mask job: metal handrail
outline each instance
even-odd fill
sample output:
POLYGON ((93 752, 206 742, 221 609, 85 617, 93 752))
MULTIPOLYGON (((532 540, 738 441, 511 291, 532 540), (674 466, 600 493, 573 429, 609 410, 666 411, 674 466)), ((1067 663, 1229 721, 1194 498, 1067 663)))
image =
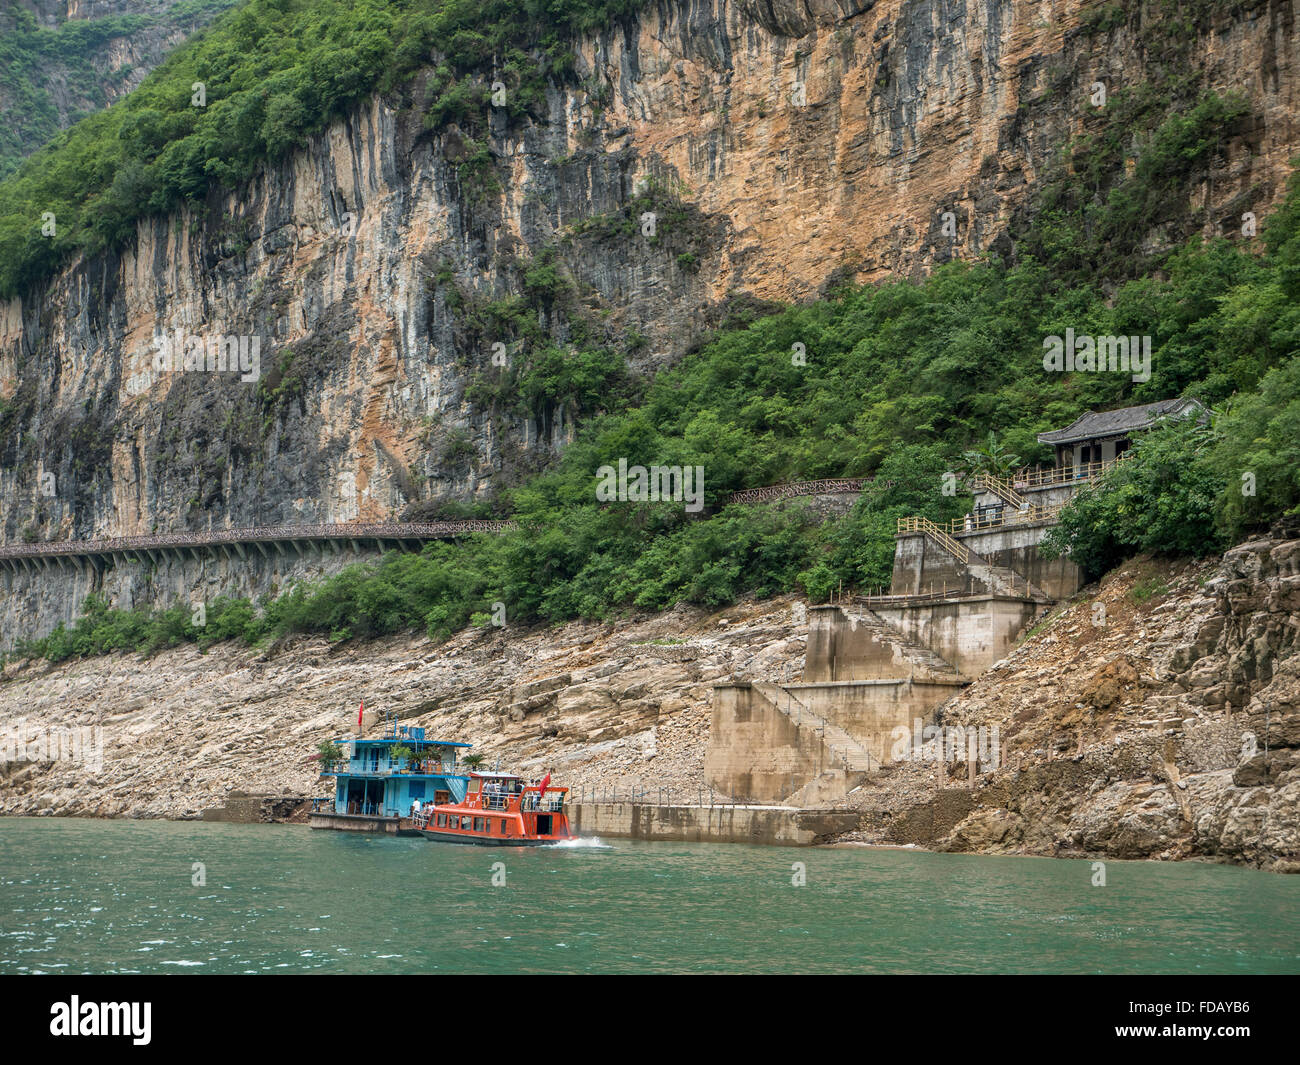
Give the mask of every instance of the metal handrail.
POLYGON ((520 807, 522 812, 539 812, 543 813, 558 812, 563 809, 564 799, 563 795, 559 795, 553 798, 543 798, 538 800, 536 796, 525 795, 520 807))
POLYGON ((922 516, 898 517, 897 533, 901 535, 917 533, 927 535, 934 539, 960 562, 965 565, 970 559, 970 550, 953 538, 951 527, 953 523, 946 523, 942 525, 922 516))
POLYGON ((1015 507, 1019 508, 1029 503, 1008 480, 985 473, 972 478, 970 485, 972 492, 989 491, 1015 507))
POLYGON ((657 787, 653 789, 645 787, 622 788, 617 785, 578 785, 571 792, 572 804, 599 803, 614 803, 647 804, 652 801, 658 806, 673 805, 674 791, 684 800, 683 805, 702 807, 707 806, 731 807, 767 805, 766 801, 734 795, 719 796, 709 788, 700 787, 692 788, 657 787))
POLYGON ((1061 510, 1065 503, 1040 505, 1027 504, 1019 508, 1004 507, 995 518, 979 515, 937 523, 927 518, 915 516, 897 518, 896 535, 912 535, 923 533, 931 534, 961 561, 967 561, 943 541, 943 537, 955 537, 964 534, 1012 525, 1024 524, 1053 519, 1061 510))
POLYGON ((424 523, 344 523, 251 527, 201 532, 119 537, 79 541, 57 541, 33 544, 12 544, 0 546, 0 558, 98 554, 177 547, 213 546, 300 540, 403 539, 444 539, 474 532, 499 532, 517 525, 513 520, 461 520, 424 523))
MULTIPOLYGON (((1014 471, 1003 480, 1010 483, 1013 490, 1019 491, 1025 489, 1073 483, 1083 480, 1088 480, 1102 475, 1117 464, 1130 458, 1134 452, 1130 450, 1124 452, 1110 460, 1092 462, 1069 466, 1022 468, 1014 471)), ((975 480, 990 475, 980 474, 975 480)))

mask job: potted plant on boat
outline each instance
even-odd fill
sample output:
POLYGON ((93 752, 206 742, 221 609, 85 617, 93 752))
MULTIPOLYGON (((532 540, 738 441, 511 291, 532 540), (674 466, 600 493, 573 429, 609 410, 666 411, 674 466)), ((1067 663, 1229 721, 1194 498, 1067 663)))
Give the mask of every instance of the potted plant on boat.
POLYGON ((390 750, 390 760, 397 764, 397 772, 413 772, 414 770, 410 763, 415 756, 415 751, 407 745, 394 745, 390 750))
POLYGON ((335 766, 346 760, 342 747, 332 741, 324 741, 318 747, 318 752, 322 773, 327 773, 335 766))

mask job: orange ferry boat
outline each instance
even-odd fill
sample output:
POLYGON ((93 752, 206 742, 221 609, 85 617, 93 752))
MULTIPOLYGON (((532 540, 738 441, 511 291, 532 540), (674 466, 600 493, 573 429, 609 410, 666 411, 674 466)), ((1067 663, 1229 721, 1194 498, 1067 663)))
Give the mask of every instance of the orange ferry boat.
POLYGON ((516 775, 494 772, 471 772, 465 798, 462 802, 430 806, 414 816, 412 823, 426 838, 437 841, 497 846, 530 846, 550 844, 574 838, 564 807, 568 787, 549 787, 549 774, 537 785, 527 785, 516 775))

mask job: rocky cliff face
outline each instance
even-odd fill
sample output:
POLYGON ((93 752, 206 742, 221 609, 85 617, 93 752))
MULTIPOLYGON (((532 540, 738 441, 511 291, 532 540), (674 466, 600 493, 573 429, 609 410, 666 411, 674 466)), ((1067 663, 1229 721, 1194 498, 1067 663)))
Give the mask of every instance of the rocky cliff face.
MULTIPOLYGON (((121 252, 73 264, 40 291, 0 306, 0 538, 76 538, 214 526, 376 518, 441 499, 488 498, 499 483, 548 460, 584 412, 562 396, 525 405, 484 394, 495 354, 526 362, 531 327, 562 350, 594 344, 625 353, 638 371, 675 359, 726 313, 729 300, 805 300, 834 280, 905 274, 996 248, 1056 151, 1095 118, 1092 85, 1140 86, 1157 46, 1148 17, 1070 2, 968 4, 965 0, 670 0, 577 45, 577 76, 553 82, 542 113, 520 124, 489 113, 481 131, 423 128, 424 84, 360 107, 250 185, 187 214, 145 222, 121 252), (160 339, 180 335, 212 341, 239 336, 261 343, 256 381, 232 373, 156 371, 160 339), (642 222, 648 212, 659 219, 652 240, 642 222)), ((1191 76, 1207 87, 1245 90, 1253 113, 1225 142, 1186 208, 1189 227, 1231 232, 1241 211, 1273 203, 1298 139, 1294 3, 1262 0, 1220 17, 1210 2, 1181 30, 1191 76)))
POLYGON ((1000 728, 1005 768, 977 775, 975 788, 951 786, 967 778, 966 767, 925 762, 897 765, 863 791, 865 838, 986 852, 1108 856, 1117 858, 1200 857, 1300 872, 1300 540, 1275 538, 1244 543, 1214 563, 1176 567, 1153 563, 1130 564, 1065 608, 1048 625, 941 710, 941 723, 1000 728))

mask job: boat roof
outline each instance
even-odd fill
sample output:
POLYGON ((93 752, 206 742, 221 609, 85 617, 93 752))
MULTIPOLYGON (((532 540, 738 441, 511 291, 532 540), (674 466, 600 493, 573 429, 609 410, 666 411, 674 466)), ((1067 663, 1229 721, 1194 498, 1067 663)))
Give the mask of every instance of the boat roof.
POLYGON ((351 743, 357 746, 435 746, 465 748, 470 748, 472 744, 460 742, 434 739, 415 740, 408 737, 388 738, 377 739, 373 738, 365 739, 354 737, 342 737, 334 742, 341 744, 351 743))
POLYGON ((510 779, 512 780, 521 779, 518 774, 502 772, 482 771, 469 772, 469 776, 473 778, 496 779, 510 779))

